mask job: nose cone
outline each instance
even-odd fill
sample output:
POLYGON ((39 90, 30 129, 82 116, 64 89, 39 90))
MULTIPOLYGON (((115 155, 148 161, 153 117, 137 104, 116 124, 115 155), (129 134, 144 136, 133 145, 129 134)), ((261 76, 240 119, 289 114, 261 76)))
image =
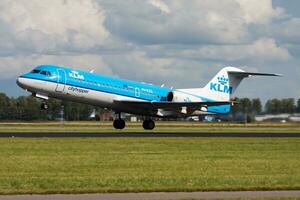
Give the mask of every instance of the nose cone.
POLYGON ((24 89, 25 89, 26 85, 26 83, 24 82, 26 82, 24 78, 20 77, 18 77, 16 81, 17 85, 24 89))

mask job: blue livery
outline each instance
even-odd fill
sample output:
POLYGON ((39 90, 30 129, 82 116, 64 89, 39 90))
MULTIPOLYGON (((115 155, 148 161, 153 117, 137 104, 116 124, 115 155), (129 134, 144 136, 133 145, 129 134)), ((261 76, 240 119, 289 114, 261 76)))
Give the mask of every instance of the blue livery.
POLYGON ((151 117, 180 117, 195 116, 203 114, 225 114, 230 112, 231 104, 230 98, 243 78, 255 75, 272 76, 279 76, 275 74, 257 73, 249 73, 234 67, 224 67, 204 88, 180 89, 176 89, 122 79, 102 75, 53 65, 42 65, 37 67, 30 72, 20 76, 17 80, 17 84, 24 89, 32 93, 32 95, 43 100, 41 107, 43 109, 48 109, 47 101, 49 97, 90 104, 97 106, 114 110, 119 116, 114 120, 113 125, 116 129, 123 129, 125 126, 125 121, 121 118, 121 113, 127 113, 145 116, 146 118, 143 123, 143 128, 147 130, 151 130, 156 126, 151 117))

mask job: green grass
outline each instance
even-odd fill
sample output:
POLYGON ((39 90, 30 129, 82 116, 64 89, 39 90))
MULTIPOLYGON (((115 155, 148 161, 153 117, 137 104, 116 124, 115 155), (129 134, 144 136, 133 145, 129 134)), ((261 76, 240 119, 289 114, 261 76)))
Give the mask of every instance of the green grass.
POLYGON ((0 138, 0 194, 45 193, 78 193, 101 192, 130 192, 171 191, 190 191, 231 190, 264 190, 287 189, 300 189, 300 138, 0 138))
MULTIPOLYGON (((299 200, 300 198, 300 197, 247 197, 249 198, 245 197, 247 198, 215 198, 218 200, 299 200)), ((191 199, 180 199, 183 200, 206 200, 203 198, 197 199, 193 198, 191 199)))
MULTIPOLYGON (((182 133, 186 132, 193 133, 238 133, 242 132, 261 133, 300 133, 300 124, 294 123, 264 123, 250 124, 226 123, 208 123, 186 122, 157 122, 156 127, 152 132, 171 132, 182 133)), ((117 133, 121 131, 115 130, 112 126, 112 122, 65 122, 61 123, 57 122, 53 122, 51 123, 0 123, 0 135, 2 131, 3 132, 84 132, 82 133, 89 132, 100 133, 115 132, 117 133)), ((137 123, 127 123, 126 128, 121 132, 145 132, 141 126, 141 122, 137 123)))
MULTIPOLYGON (((217 200, 299 200, 300 198, 300 197, 275 197, 271 198, 265 197, 266 198, 262 197, 261 197, 259 198, 217 198, 217 200)), ((184 200, 205 200, 203 199, 197 199, 191 198, 193 199, 181 199, 184 200)))

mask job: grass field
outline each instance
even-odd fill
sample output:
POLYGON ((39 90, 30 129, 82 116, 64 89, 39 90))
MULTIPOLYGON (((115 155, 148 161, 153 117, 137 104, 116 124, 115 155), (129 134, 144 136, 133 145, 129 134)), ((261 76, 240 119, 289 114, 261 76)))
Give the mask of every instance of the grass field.
POLYGON ((0 194, 43 193, 74 193, 107 192, 170 191, 227 190, 264 190, 287 189, 300 189, 300 138, 0 138, 0 194))
MULTIPOLYGON (((152 132, 174 132, 205 133, 241 133, 239 132, 248 133, 250 132, 255 133, 300 133, 300 123, 255 123, 251 124, 229 123, 210 123, 188 122, 157 122, 156 127, 152 132)), ((112 127, 112 122, 53 122, 51 123, 0 123, 0 132, 84 132, 102 133, 113 132, 120 132, 112 127)), ((144 132, 143 128, 141 126, 141 122, 133 123, 127 123, 127 127, 121 132, 144 132)))

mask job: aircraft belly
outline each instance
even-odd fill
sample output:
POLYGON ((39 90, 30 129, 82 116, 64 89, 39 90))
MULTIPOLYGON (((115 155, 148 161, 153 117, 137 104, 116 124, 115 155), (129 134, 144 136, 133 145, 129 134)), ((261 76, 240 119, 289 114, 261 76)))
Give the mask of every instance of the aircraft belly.
POLYGON ((68 91, 65 96, 69 96, 69 99, 73 101, 78 101, 84 103, 86 103, 101 107, 110 108, 111 108, 113 101, 115 95, 109 93, 98 91, 86 89, 84 89, 83 88, 84 92, 78 92, 78 90, 74 90, 67 88, 70 86, 66 86, 68 91))
POLYGON ((65 100, 68 100, 78 102, 91 104, 96 106, 105 107, 111 107, 115 95, 113 94, 87 89, 69 85, 59 84, 60 88, 64 88, 63 89, 62 91, 56 91, 57 86, 58 84, 54 82, 48 82, 36 80, 29 79, 31 87, 28 87, 28 91, 32 92, 33 93, 39 93, 46 94, 47 96, 65 100))
MULTIPOLYGON (((114 102, 114 100, 118 99, 137 100, 136 98, 130 97, 124 97, 124 96, 93 90, 72 86, 60 84, 63 89, 65 90, 61 91, 56 91, 57 83, 49 82, 45 83, 38 83, 44 87, 36 88, 34 92, 39 92, 48 94, 48 96, 61 99, 83 103, 91 104, 97 106, 111 109, 118 112, 123 112, 132 114, 148 116, 157 117, 182 117, 186 116, 182 113, 171 110, 164 110, 156 109, 151 106, 143 107, 145 106, 131 105, 126 105, 114 102)), ((201 114, 197 112, 194 115, 201 114)))
MULTIPOLYGON (((63 91, 56 91, 57 83, 50 82, 44 83, 44 81, 39 81, 42 83, 38 83, 38 81, 34 81, 35 85, 39 85, 40 87, 31 88, 33 92, 46 94, 51 97, 72 101, 89 104, 101 107, 108 108, 118 112, 122 112, 139 115, 157 117, 185 117, 185 114, 171 110, 156 109, 150 106, 145 107, 136 105, 126 105, 114 102, 114 100, 118 99, 137 100, 136 98, 130 97, 126 97, 119 95, 98 91, 92 90, 87 89, 73 86, 65 85, 63 91)), ((188 115, 198 115, 203 114, 208 112, 199 111, 188 115)))
POLYGON ((94 104, 95 105, 102 107, 106 107, 110 108, 113 103, 113 100, 115 95, 110 93, 103 92, 91 90, 89 90, 89 94, 85 97, 87 101, 88 101, 94 104))

